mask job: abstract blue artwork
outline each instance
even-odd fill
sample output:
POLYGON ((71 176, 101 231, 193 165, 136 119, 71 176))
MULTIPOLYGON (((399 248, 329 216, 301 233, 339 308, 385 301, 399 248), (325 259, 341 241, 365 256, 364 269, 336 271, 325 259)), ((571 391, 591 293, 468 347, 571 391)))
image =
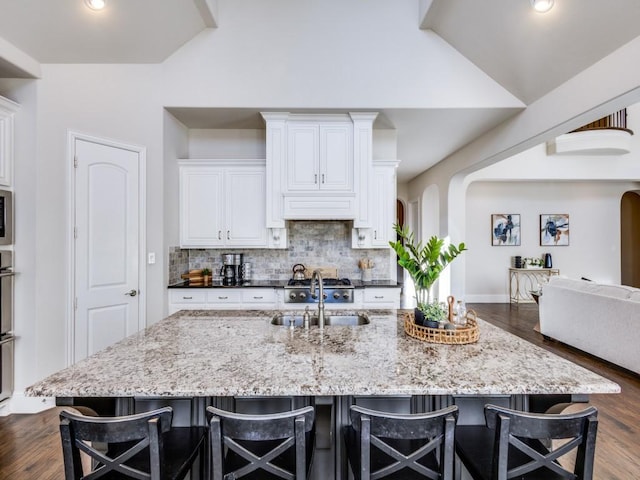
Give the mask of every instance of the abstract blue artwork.
POLYGON ((540 214, 540 246, 569 246, 569 214, 540 214))
POLYGON ((520 223, 520 214, 491 214, 492 230, 492 246, 520 246, 521 242, 520 223))

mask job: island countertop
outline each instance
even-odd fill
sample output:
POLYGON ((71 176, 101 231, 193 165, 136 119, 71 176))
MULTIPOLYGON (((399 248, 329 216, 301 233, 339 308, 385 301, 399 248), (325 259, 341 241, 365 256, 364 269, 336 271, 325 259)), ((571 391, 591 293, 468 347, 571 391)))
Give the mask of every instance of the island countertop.
POLYGON ((425 343, 407 336, 403 328, 403 311, 366 310, 372 322, 368 325, 355 327, 328 326, 322 331, 314 325, 309 330, 270 325, 270 320, 276 311, 180 311, 92 356, 49 376, 26 389, 27 396, 68 397, 122 397, 159 396, 182 397, 234 396, 447 395, 587 394, 598 393, 619 393, 620 387, 613 382, 479 319, 480 338, 477 343, 466 345, 446 345, 425 343))

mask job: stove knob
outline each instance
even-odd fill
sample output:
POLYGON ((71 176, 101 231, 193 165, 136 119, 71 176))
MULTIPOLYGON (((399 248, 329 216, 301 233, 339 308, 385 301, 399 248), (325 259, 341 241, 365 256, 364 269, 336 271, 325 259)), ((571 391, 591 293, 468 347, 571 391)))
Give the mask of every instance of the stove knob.
POLYGON ((317 294, 312 294, 310 295, 312 299, 316 299, 318 298, 317 294))
POLYGON ((296 298, 296 294, 295 292, 291 292, 289 295, 289 297, 291 300, 295 300, 296 298))
POLYGON ((327 294, 324 294, 323 292, 323 299, 327 299, 327 294))
POLYGON ((345 299, 349 299, 350 297, 349 293, 348 292, 344 292, 343 294, 343 298, 345 299))
POLYGON ((300 292, 299 294, 299 298, 303 300, 306 299, 307 295, 305 292, 300 292))
POLYGON ((339 299, 340 297, 340 292, 334 292, 333 294, 333 298, 335 299, 339 299))

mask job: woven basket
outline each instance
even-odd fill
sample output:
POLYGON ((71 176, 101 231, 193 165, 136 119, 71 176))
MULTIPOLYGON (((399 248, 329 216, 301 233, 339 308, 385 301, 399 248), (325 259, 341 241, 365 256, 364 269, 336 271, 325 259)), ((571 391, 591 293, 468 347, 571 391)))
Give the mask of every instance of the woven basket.
POLYGON ((467 324, 464 326, 457 326, 456 329, 432 328, 422 326, 415 324, 413 313, 405 313, 404 318, 404 329, 406 334, 414 338, 430 343, 453 344, 467 344, 477 342, 479 338, 479 329, 477 323, 477 316, 474 310, 469 310, 467 314, 467 324))

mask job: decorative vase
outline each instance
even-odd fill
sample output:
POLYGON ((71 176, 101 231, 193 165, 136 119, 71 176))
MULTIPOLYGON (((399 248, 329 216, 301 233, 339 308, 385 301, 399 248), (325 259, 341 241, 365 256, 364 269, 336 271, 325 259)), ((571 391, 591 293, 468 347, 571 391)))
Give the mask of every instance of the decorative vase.
POLYGON ((418 307, 414 308, 414 323, 418 325, 423 326, 425 321, 424 313, 419 309, 417 308, 418 307))
POLYGON ((362 276, 361 278, 363 282, 368 282, 372 280, 372 274, 371 269, 367 268, 363 269, 362 270, 362 276))

